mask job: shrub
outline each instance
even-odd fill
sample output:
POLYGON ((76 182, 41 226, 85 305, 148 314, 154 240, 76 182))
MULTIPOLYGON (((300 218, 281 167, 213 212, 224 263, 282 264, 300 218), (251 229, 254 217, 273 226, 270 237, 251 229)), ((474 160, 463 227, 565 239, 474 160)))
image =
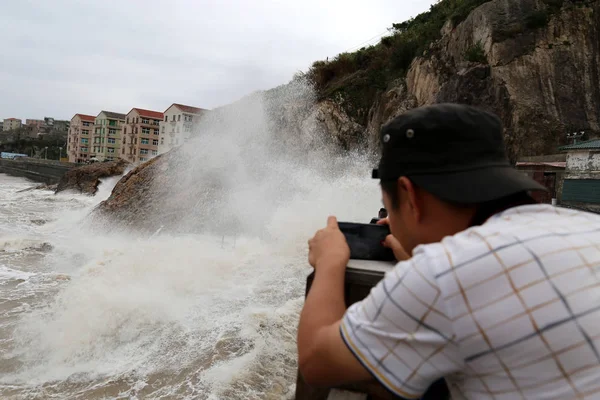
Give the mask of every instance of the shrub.
POLYGON ((477 43, 468 48, 465 53, 465 58, 467 61, 480 63, 487 64, 487 58, 483 46, 481 42, 477 42, 477 43))

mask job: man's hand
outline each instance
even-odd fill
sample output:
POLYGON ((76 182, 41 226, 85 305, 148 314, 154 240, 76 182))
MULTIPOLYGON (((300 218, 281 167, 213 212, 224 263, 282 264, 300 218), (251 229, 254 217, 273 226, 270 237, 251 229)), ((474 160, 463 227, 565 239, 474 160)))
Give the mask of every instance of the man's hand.
POLYGON ((309 247, 309 262, 314 268, 328 266, 345 267, 349 261, 350 255, 350 250, 343 234, 339 228, 336 217, 329 216, 326 227, 318 231, 313 238, 308 241, 309 247))
MULTIPOLYGON (((404 249, 401 244, 394 236, 390 234, 386 238, 384 242, 384 246, 388 248, 393 249, 392 250, 397 261, 404 261, 410 259, 411 257, 404 249)), ((386 216, 386 218, 380 219, 376 224, 383 225, 389 225, 389 220, 386 216)))

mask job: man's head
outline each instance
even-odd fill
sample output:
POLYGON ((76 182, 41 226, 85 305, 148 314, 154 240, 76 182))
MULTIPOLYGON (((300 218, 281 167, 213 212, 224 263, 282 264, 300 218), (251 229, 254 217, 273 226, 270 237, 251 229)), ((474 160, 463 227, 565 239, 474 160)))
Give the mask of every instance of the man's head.
POLYGON ((379 212, 378 213, 378 218, 380 218, 382 219, 387 217, 388 215, 387 210, 384 208, 380 208, 379 212))
POLYGON ((482 209, 491 212, 503 205, 526 202, 528 190, 546 190, 541 185, 512 168, 505 154, 502 124, 495 115, 470 106, 453 104, 440 104, 411 110, 393 120, 381 129, 382 156, 378 169, 373 171, 373 177, 381 180, 384 204, 388 211, 391 231, 409 254, 419 244, 436 242, 448 235, 452 235, 469 227, 482 209))

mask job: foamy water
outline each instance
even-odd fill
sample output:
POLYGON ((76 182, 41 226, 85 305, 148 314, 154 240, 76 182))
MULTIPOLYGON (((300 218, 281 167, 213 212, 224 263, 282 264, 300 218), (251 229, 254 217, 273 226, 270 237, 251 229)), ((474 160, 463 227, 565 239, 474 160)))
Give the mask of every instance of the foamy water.
MULTIPOLYGON (((261 179, 262 195, 245 186, 227 191, 222 199, 241 221, 262 225, 260 236, 213 236, 200 232, 178 236, 160 232, 151 236, 117 233, 109 228, 103 234, 89 233, 82 223, 95 205, 108 196, 117 179, 104 181, 96 197, 36 190, 19 192, 36 184, 0 174, 0 399, 42 399, 53 398, 86 399, 162 398, 177 399, 293 399, 296 375, 296 327, 303 300, 305 280, 311 270, 306 261, 308 237, 325 224, 327 215, 334 214, 341 220, 368 221, 380 207, 380 195, 376 182, 369 179, 369 166, 361 161, 345 163, 342 171, 327 170, 328 160, 322 159, 313 166, 295 164, 283 195, 265 211, 257 209, 279 188, 281 176, 261 179)), ((269 158, 268 143, 254 152, 269 158)), ((251 165, 250 157, 241 161, 251 165)))

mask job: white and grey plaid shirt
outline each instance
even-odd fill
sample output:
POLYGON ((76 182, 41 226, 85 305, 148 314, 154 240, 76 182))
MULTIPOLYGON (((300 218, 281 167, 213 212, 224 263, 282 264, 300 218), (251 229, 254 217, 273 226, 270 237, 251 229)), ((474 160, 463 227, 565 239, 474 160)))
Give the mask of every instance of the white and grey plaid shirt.
POLYGON ((454 399, 600 399, 600 216, 546 205, 527 205, 513 208, 492 217, 484 224, 445 238, 441 242, 417 247, 411 259, 400 263, 374 288, 366 299, 351 306, 344 316, 341 332, 346 344, 366 368, 391 391, 405 398, 419 398, 437 378, 445 377, 454 399))

